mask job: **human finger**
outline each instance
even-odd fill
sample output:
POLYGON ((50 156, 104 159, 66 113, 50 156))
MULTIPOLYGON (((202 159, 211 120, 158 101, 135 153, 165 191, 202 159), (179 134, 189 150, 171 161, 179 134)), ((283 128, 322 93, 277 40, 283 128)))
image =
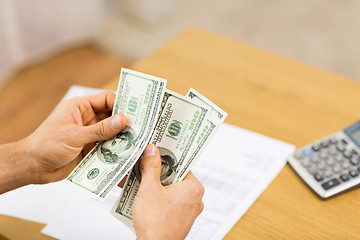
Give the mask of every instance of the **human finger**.
POLYGON ((112 114, 113 113, 109 110, 106 111, 94 113, 96 114, 96 120, 99 121, 103 120, 111 116, 112 114))
POLYGON ((91 118, 83 119, 83 125, 85 125, 86 126, 95 124, 111 116, 112 112, 108 110, 108 111, 101 112, 97 113, 93 113, 91 118))
POLYGON ((184 177, 183 181, 198 181, 198 180, 195 176, 190 170, 187 175, 184 177))
POLYGON ((140 160, 141 184, 142 183, 150 183, 155 182, 159 184, 160 184, 161 163, 161 159, 159 151, 155 145, 149 144, 146 148, 140 160))
POLYGON ((81 138, 83 144, 86 144, 92 142, 107 140, 113 137, 123 129, 126 125, 126 119, 124 115, 120 114, 116 114, 97 123, 89 126, 82 127, 81 134, 80 138, 81 138))
POLYGON ((190 184, 191 188, 192 188, 192 192, 197 196, 201 198, 204 194, 205 190, 203 185, 201 183, 190 170, 187 175, 185 177, 182 182, 185 184, 190 184))
POLYGON ((82 100, 89 103, 94 111, 98 111, 111 110, 113 109, 113 107, 115 100, 116 96, 113 92, 109 91, 106 91, 101 93, 84 97, 80 99, 82 100))

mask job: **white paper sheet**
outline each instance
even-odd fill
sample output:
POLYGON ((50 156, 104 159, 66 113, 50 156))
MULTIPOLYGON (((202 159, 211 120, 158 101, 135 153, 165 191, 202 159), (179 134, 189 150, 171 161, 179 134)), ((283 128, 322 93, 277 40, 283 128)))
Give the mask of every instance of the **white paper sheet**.
POLYGON ((193 168, 193 172, 197 178, 201 181, 205 188, 205 194, 203 199, 205 206, 204 210, 195 222, 187 238, 191 240, 201 240, 222 239, 238 220, 245 213, 281 170, 286 162, 286 157, 295 150, 295 146, 243 129, 227 124, 223 124, 210 142, 193 168))
POLYGON ((87 96, 95 94, 100 93, 107 90, 85 87, 81 86, 73 85, 75 86, 71 86, 67 92, 59 103, 57 107, 64 101, 71 98, 78 97, 87 96))
MULTIPOLYGON (((193 171, 205 187, 204 203, 205 209, 196 221, 187 238, 201 240, 222 239, 226 234, 266 188, 286 163, 286 156, 294 151, 295 147, 290 144, 286 143, 227 124, 223 124, 219 129, 194 166, 193 171)), ((135 239, 135 236, 117 220, 108 214, 110 207, 105 207, 101 210, 95 199, 86 204, 76 203, 61 214, 44 229, 44 233, 56 238, 65 239, 99 239, 99 233, 103 233, 104 239, 135 239)))
POLYGON ((2 214, 24 219, 45 224, 49 223, 50 221, 64 209, 75 201, 80 203, 85 199, 90 198, 85 194, 78 191, 64 182, 64 181, 42 185, 28 185, 0 195, 0 214, 2 214))
POLYGON ((106 239, 135 239, 136 237, 133 232, 129 229, 121 222, 115 218, 109 213, 116 200, 120 195, 121 189, 117 186, 104 201, 100 201, 93 199, 90 197, 85 202, 74 202, 71 206, 67 208, 56 218, 42 230, 42 233, 60 239, 72 240, 85 239, 91 240, 106 239))

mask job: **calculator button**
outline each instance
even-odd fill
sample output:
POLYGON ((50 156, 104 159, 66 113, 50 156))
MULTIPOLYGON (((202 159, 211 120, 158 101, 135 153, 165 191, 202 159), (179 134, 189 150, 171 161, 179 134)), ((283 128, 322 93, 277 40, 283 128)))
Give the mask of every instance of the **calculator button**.
POLYGON ((310 162, 309 159, 303 159, 302 162, 301 162, 304 167, 309 167, 310 166, 310 162))
POLYGON ((307 168, 306 168, 311 175, 313 175, 318 172, 318 169, 315 168, 311 166, 307 168))
POLYGON ((336 144, 337 143, 337 139, 335 138, 330 138, 329 140, 329 144, 336 144))
POLYGON ((341 140, 346 146, 347 142, 345 139, 341 139, 341 140))
POLYGON ((332 147, 328 149, 329 153, 332 155, 336 154, 338 152, 333 148, 332 147))
POLYGON ((358 152, 354 149, 352 150, 353 154, 359 155, 358 154, 358 152))
POLYGON ((303 157, 302 153, 298 151, 298 153, 297 151, 294 155, 295 158, 299 160, 303 157))
POLYGON ((350 152, 346 150, 343 152, 344 157, 349 158, 352 156, 350 152))
POLYGON ((313 152, 311 149, 312 148, 307 148, 303 149, 303 155, 306 156, 311 156, 313 152))
POLYGON ((338 154, 335 156, 335 160, 338 161, 338 162, 343 160, 343 159, 342 155, 338 154))
POLYGON ((332 167, 332 171, 335 173, 341 172, 339 171, 341 170, 339 166, 336 165, 332 167))
POLYGON ((328 142, 324 141, 322 142, 321 143, 321 147, 326 148, 329 146, 328 142))
POLYGON ((332 174, 332 172, 328 170, 326 170, 322 173, 326 176, 324 177, 330 177, 332 174))
POLYGON ((320 147, 317 145, 313 145, 312 148, 312 150, 316 152, 320 150, 320 147))
POLYGON ((350 163, 353 165, 355 165, 359 164, 359 161, 357 157, 352 156, 350 159, 350 163))
POLYGON ((347 168, 351 165, 347 162, 343 162, 342 164, 342 168, 346 169, 347 168))
POLYGON ((327 182, 326 182, 321 185, 325 190, 327 190, 340 184, 340 182, 335 178, 333 179, 332 179, 327 182))
POLYGON ((326 169, 326 166, 321 162, 320 162, 315 166, 319 169, 322 170, 326 169))
POLYGON ((318 182, 319 182, 323 180, 323 178, 320 174, 316 173, 315 172, 314 177, 318 182))
POLYGON ((324 151, 323 151, 319 154, 320 158, 324 159, 328 156, 326 152, 324 151))
POLYGON ((343 145, 339 144, 337 146, 337 150, 341 152, 345 151, 345 149, 343 145))
POLYGON ((350 179, 348 175, 346 174, 342 174, 340 177, 344 182, 349 180, 350 179))
POLYGON ((349 173, 353 178, 358 176, 358 174, 355 170, 351 170, 349 173))
POLYGON ((328 158, 324 161, 329 165, 331 165, 335 164, 335 162, 332 158, 328 158))
POLYGON ((319 161, 319 157, 315 155, 314 155, 310 157, 311 162, 315 163, 319 161))

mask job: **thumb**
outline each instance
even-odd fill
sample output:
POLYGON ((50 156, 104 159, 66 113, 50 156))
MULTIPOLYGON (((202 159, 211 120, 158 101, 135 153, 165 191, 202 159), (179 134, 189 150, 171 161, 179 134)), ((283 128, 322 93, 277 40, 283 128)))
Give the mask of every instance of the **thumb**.
POLYGON ((116 114, 97 123, 92 125, 83 127, 82 140, 83 138, 84 144, 85 144, 93 142, 107 140, 113 137, 123 129, 126 125, 126 119, 124 115, 120 114, 116 114))
POLYGON ((151 144, 146 147, 145 151, 144 151, 140 161, 141 183, 149 183, 158 182, 160 185, 161 162, 161 159, 160 154, 156 146, 151 144))

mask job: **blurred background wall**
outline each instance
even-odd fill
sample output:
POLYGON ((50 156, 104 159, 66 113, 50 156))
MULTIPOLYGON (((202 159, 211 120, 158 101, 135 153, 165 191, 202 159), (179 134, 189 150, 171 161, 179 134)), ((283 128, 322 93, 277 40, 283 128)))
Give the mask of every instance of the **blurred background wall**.
POLYGON ((306 0, 302 1, 286 0, 265 1, 261 0, 224 0, 220 2, 203 0, 58 0, 51 1, 42 0, 0 0, 0 76, 2 80, 13 66, 23 65, 33 60, 56 53, 68 47, 90 39, 98 41, 99 45, 110 51, 133 60, 139 59, 147 55, 188 25, 197 25, 232 37, 240 40, 316 66, 342 74, 355 79, 360 79, 360 69, 356 66, 360 61, 360 49, 358 45, 360 38, 360 19, 357 14, 360 9, 360 1, 352 0, 320 0, 316 1, 306 0))
POLYGON ((354 0, 319 0, 315 1, 309 0, 298 1, 292 0, 276 0, 272 1, 260 0, 227 0, 219 1, 197 0, 169 0, 162 11, 158 10, 163 5, 157 4, 152 5, 149 3, 164 2, 152 0, 139 0, 135 1, 127 0, 135 3, 132 10, 138 18, 132 18, 127 14, 117 14, 107 17, 106 23, 103 27, 99 41, 101 45, 112 51, 126 55, 136 60, 147 55, 177 33, 189 25, 197 25, 234 38, 316 66, 328 70, 356 79, 360 81, 360 69, 358 65, 360 61, 360 18, 358 17, 360 8, 360 1, 354 0), (137 9, 135 2, 138 3, 142 2, 144 6, 137 9), (152 11, 158 14, 157 18, 151 15, 152 11))
POLYGON ((149 54, 189 25, 197 25, 275 52, 355 79, 360 80, 360 69, 357 65, 360 61, 360 19, 358 15, 360 8, 360 0, 323 0, 313 1, 277 0, 273 1, 257 0, 225 0, 221 1, 195 0, 55 0, 0 0, 0 84, 4 82, 11 72, 34 61, 42 60, 71 47, 87 41, 95 41, 97 45, 108 51, 131 61, 135 61, 149 54))
POLYGON ((5 77, 15 70, 32 62, 42 60, 75 45, 82 43, 96 36, 99 30, 100 23, 104 16, 104 12, 102 0, 78 0, 74 1, 68 0, 58 0, 54 1, 40 0, 0 0, 0 78, 4 81, 5 77))

